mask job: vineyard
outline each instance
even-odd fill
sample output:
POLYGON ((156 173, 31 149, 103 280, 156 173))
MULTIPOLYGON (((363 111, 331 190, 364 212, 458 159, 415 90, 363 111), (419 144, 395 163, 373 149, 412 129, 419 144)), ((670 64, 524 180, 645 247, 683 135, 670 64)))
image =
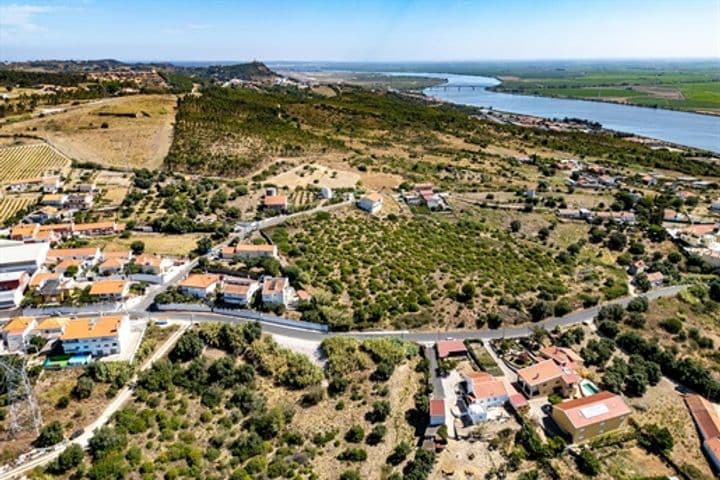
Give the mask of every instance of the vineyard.
POLYGON ((4 223, 7 219, 12 217, 15 213, 38 201, 36 197, 22 196, 12 196, 10 197, 0 198, 0 225, 4 225, 4 223))
POLYGON ((7 183, 22 179, 39 177, 44 174, 67 169, 70 165, 70 161, 65 157, 47 145, 41 144, 36 145, 29 145, 10 147, 0 149, 0 184, 7 183))

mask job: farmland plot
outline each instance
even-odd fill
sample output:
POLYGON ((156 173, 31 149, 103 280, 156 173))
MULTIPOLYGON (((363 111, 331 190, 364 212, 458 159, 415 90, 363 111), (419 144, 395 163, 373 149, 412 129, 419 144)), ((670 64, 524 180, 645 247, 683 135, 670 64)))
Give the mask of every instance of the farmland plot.
POLYGON ((28 145, 9 147, 0 149, 0 184, 7 183, 27 178, 39 177, 47 173, 51 173, 65 170, 69 167, 71 162, 65 157, 49 146, 44 144, 37 144, 33 145, 28 145))

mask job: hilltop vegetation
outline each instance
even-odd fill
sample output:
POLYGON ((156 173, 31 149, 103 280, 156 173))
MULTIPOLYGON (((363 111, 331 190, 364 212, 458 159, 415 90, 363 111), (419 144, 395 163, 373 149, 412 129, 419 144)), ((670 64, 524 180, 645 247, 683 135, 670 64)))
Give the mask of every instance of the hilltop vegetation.
POLYGON ((522 151, 541 149, 595 158, 610 164, 633 165, 671 169, 695 175, 720 175, 720 165, 691 158, 680 153, 654 149, 605 134, 554 132, 492 123, 472 118, 473 108, 428 103, 424 100, 390 92, 373 92, 357 87, 335 87, 336 95, 327 96, 293 88, 226 88, 210 87, 200 96, 186 96, 180 100, 173 144, 166 160, 166 167, 171 170, 221 175, 245 175, 273 157, 286 156, 337 154, 368 155, 379 160, 380 166, 391 163, 396 173, 412 174, 416 165, 428 160, 440 168, 452 168, 467 159, 473 162, 492 160, 497 168, 504 158, 491 152, 493 146, 522 151))

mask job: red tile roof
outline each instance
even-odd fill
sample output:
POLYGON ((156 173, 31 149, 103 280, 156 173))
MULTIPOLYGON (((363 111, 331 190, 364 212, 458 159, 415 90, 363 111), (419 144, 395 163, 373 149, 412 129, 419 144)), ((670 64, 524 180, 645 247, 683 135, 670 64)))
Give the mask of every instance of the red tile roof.
POLYGON ((702 438, 706 440, 720 436, 720 420, 714 407, 710 404, 702 397, 696 394, 690 394, 685 397, 685 401, 692 417, 694 419, 702 438))
POLYGON ((430 416, 445 416, 445 405, 444 400, 440 399, 431 399, 429 406, 430 416))
POLYGON ((555 409, 562 411, 575 428, 581 428, 615 418, 630 414, 631 410, 620 396, 608 391, 603 391, 591 396, 559 403, 554 406, 555 409))
POLYGON ((462 340, 443 340, 437 342, 436 346, 439 358, 443 359, 444 358, 451 354, 458 353, 467 353, 467 348, 462 340))

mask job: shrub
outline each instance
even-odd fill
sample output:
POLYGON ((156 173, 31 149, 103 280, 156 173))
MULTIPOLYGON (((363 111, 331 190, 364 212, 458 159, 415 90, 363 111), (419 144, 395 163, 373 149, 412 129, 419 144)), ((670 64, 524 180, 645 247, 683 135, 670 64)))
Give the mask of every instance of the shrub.
POLYGON ((365 436, 364 429, 359 425, 352 425, 346 433, 344 437, 347 442, 354 443, 358 443, 362 442, 365 436))
POLYGON ((362 448, 347 448, 339 454, 337 458, 342 461, 346 461, 359 462, 367 460, 367 451, 362 448))
POLYGON ((601 470, 601 465, 599 460, 591 450, 587 448, 582 448, 579 454, 575 458, 579 470, 584 474, 590 476, 595 476, 599 474, 601 470))
POLYGON ((368 435, 366 441, 370 445, 377 445, 383 440, 387 430, 384 424, 379 424, 374 426, 372 430, 368 435))
POLYGON ((383 400, 381 401, 377 401, 373 403, 373 408, 370 413, 370 417, 373 422, 383 422, 387 418, 391 411, 391 407, 388 401, 383 400))
POLYGON ((64 473, 78 466, 82 463, 84 456, 84 451, 80 445, 72 443, 48 466, 48 471, 56 475, 64 473))
POLYGON ((672 435, 666 427, 660 427, 655 424, 649 424, 642 427, 638 439, 639 444, 652 453, 660 453, 669 452, 674 447, 674 440, 672 435))
POLYGON ((339 480, 361 480, 362 478, 357 470, 348 470, 344 472, 343 472, 339 478, 339 480))
POLYGON ((184 333, 170 353, 169 358, 174 361, 186 362, 200 356, 204 347, 204 343, 198 334, 194 331, 189 331, 184 333))
POLYGON ((647 298, 643 296, 632 298, 625 309, 629 312, 647 312, 649 305, 647 298))
POLYGON ((682 323, 679 319, 675 318, 670 318, 668 319, 662 320, 659 324, 664 330, 671 334, 675 334, 679 333, 682 329, 682 323))
POLYGON ((88 376, 82 375, 78 380, 75 386, 73 387, 72 394, 76 399, 80 400, 88 398, 91 396, 94 388, 94 382, 88 376))
POLYGON ((115 429, 109 426, 104 426, 97 430, 94 436, 89 441, 88 446, 90 453, 95 460, 101 459, 114 452, 124 449, 127 444, 127 439, 125 434, 119 432, 115 429))
POLYGON ((37 438, 33 443, 34 447, 41 448, 48 447, 60 443, 64 438, 64 436, 62 424, 58 421, 53 421, 48 424, 43 426, 37 438))
POLYGON ((391 453, 387 459, 387 463, 391 465, 397 465, 403 462, 407 457, 413 448, 407 442, 403 441, 396 445, 391 453))

